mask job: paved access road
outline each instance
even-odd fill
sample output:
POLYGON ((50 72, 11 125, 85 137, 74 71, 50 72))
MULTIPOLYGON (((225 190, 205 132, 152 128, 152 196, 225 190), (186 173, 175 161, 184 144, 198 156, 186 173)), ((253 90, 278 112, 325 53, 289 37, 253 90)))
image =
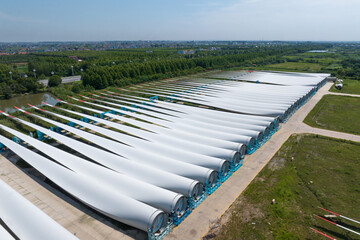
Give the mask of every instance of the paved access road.
MULTIPOLYGON (((62 83, 70 83, 72 82, 79 81, 81 80, 81 76, 79 74, 78 76, 62 77, 62 83)), ((48 84, 48 79, 43 79, 45 80, 39 80, 39 83, 43 84, 45 86, 49 85, 48 84)))
POLYGON ((328 94, 335 95, 345 96, 356 97, 360 97, 360 95, 354 94, 340 93, 332 92, 328 92, 328 94))
MULTIPOLYGON (((218 189, 193 211, 185 221, 183 222, 168 235, 163 239, 168 240, 200 239, 205 235, 248 185, 254 178, 270 160, 290 136, 295 133, 311 133, 360 142, 360 136, 314 128, 303 123, 304 119, 322 97, 326 94, 333 94, 328 91, 333 83, 329 82, 324 86, 303 106, 284 124, 283 123, 279 131, 274 134, 270 140, 254 153, 245 157, 243 166, 235 173, 218 189)), ((347 94, 338 94, 342 96, 347 94)))

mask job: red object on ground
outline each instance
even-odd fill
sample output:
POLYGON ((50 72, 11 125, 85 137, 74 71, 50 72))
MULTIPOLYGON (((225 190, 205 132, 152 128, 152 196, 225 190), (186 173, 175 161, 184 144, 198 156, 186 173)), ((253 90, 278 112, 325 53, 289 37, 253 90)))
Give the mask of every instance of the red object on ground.
POLYGON ((315 229, 311 228, 309 228, 316 232, 330 239, 335 240, 336 240, 336 239, 325 234, 315 229))

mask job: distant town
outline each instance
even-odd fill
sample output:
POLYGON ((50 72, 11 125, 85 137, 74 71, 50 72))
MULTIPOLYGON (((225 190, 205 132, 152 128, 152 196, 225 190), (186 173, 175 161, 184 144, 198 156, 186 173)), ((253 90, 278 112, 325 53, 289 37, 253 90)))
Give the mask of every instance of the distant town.
MULTIPOLYGON (((299 44, 303 44, 305 42, 275 41, 100 41, 98 42, 4 42, 0 43, 0 55, 7 55, 24 54, 35 53, 50 52, 73 51, 92 51, 90 50, 100 51, 118 49, 138 49, 161 48, 167 48, 182 49, 195 48, 199 51, 219 50, 221 46, 239 46, 240 48, 244 48, 258 46, 271 46, 269 47, 278 46, 283 46, 299 44)), ((360 42, 343 42, 342 46, 358 46, 360 49, 360 42)), ((178 51, 179 54, 191 54, 191 51, 178 51)))

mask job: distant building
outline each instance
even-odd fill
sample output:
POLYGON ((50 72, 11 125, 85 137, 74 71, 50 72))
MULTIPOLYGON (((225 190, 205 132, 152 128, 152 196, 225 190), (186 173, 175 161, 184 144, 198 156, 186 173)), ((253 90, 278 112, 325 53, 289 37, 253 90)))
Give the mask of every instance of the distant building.
POLYGON ((69 58, 74 60, 78 62, 83 61, 80 59, 76 56, 69 56, 69 58))
POLYGON ((193 54, 197 51, 195 50, 189 49, 191 50, 180 50, 176 53, 181 54, 193 54))

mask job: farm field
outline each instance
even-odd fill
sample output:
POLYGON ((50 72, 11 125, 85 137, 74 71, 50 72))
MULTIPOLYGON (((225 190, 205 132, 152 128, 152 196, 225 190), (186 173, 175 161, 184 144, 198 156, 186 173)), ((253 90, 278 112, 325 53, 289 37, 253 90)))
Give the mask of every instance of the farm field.
POLYGON ((310 72, 319 72, 321 69, 321 65, 317 63, 296 62, 284 62, 286 63, 270 64, 265 67, 271 70, 286 71, 298 71, 305 72, 303 71, 310 72))

